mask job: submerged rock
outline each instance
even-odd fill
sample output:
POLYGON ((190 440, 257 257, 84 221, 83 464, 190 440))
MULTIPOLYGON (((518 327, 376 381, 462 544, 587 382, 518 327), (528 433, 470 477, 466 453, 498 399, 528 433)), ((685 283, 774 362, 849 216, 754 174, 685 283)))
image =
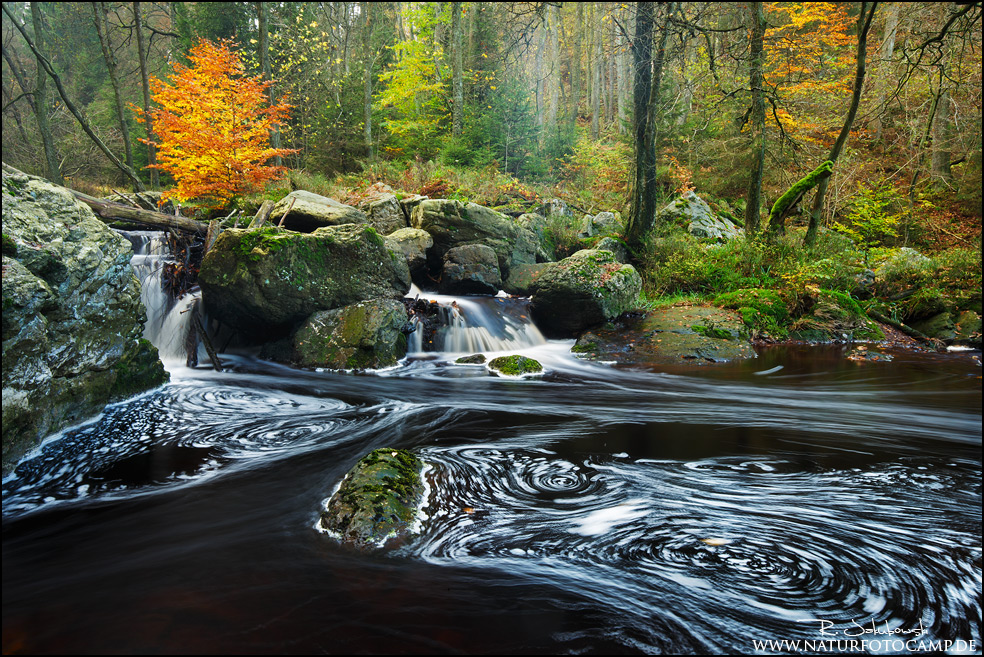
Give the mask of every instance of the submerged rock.
POLYGON ((538 276, 533 286, 531 312, 540 330, 559 335, 571 335, 581 330, 614 318, 636 307, 641 288, 641 278, 633 266, 620 263, 610 251, 596 250, 582 250, 559 262, 548 264, 538 276))
POLYGON ((326 510, 321 513, 320 527, 337 535, 343 544, 362 550, 392 547, 408 540, 414 533, 417 512, 423 503, 424 489, 422 475, 423 463, 416 455, 404 450, 384 448, 375 450, 364 457, 349 471, 339 489, 330 499, 326 510))
POLYGON ((3 473, 10 472, 16 461, 47 435, 100 413, 106 403, 161 385, 168 378, 151 343, 141 339, 146 313, 140 299, 140 286, 129 263, 133 252, 128 241, 99 221, 87 206, 75 200, 68 190, 34 177, 3 171, 2 186, 3 268, 2 375, 3 473))
POLYGON ((485 364, 487 360, 485 354, 473 354, 475 355, 464 356, 460 357, 455 360, 455 363, 460 364, 473 364, 478 365, 485 364))
POLYGON ((386 298, 401 299, 410 288, 410 277, 405 259, 389 251, 382 238, 370 225, 347 225, 320 228, 310 234, 279 230, 271 227, 258 229, 228 229, 221 234, 203 261, 199 277, 206 309, 210 316, 242 332, 256 341, 279 337, 315 312, 343 307, 364 300, 386 298))
POLYGON ((655 310, 641 317, 629 318, 583 334, 571 351, 589 359, 642 367, 674 365, 697 365, 753 358, 755 353, 748 338, 748 333, 740 314, 713 307, 677 306, 655 310))
POLYGON ((351 206, 343 204, 336 200, 306 191, 301 190, 290 193, 276 204, 271 214, 271 222, 278 223, 286 212, 283 227, 297 232, 312 232, 320 227, 355 223, 364 224, 369 220, 365 213, 351 206))
POLYGON ((376 369, 394 365, 406 355, 407 347, 406 329, 409 317, 405 305, 400 301, 389 299, 364 301, 338 309, 315 313, 304 322, 293 337, 293 362, 303 367, 321 367, 333 369, 376 369))
POLYGON ((502 280, 495 251, 490 247, 480 244, 475 244, 452 248, 446 254, 439 290, 442 294, 459 295, 495 295, 502 286, 502 280))
POLYGON ((498 357, 488 362, 487 367, 492 371, 500 375, 517 376, 541 373, 543 369, 542 365, 534 359, 519 355, 511 355, 498 357))

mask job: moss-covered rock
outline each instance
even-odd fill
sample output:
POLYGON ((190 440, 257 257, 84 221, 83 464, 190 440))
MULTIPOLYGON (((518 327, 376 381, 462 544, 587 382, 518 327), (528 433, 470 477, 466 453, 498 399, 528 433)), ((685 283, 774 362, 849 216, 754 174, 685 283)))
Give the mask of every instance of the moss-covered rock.
POLYGON ((955 341, 957 337, 957 331, 953 316, 947 310, 934 315, 915 321, 908 323, 911 327, 919 331, 928 337, 940 340, 946 343, 951 343, 955 341))
POLYGON ((518 296, 531 296, 540 275, 549 268, 550 263, 538 263, 530 265, 522 265, 514 266, 511 271, 509 277, 503 284, 503 288, 507 293, 518 296))
POLYGON ((745 325, 757 335, 780 339, 785 338, 790 317, 786 302, 774 290, 749 288, 720 295, 713 300, 714 304, 724 308, 736 309, 740 314, 745 325))
POLYGON ((741 234, 741 230, 731 221, 716 214, 705 201, 691 190, 657 212, 656 225, 674 225, 685 226, 692 235, 701 238, 720 240, 729 240, 741 234))
POLYGON ((382 238, 370 225, 347 225, 320 228, 309 234, 266 228, 248 230, 230 229, 222 233, 203 261, 199 277, 205 306, 209 315, 259 341, 279 337, 315 312, 343 307, 364 300, 382 298, 401 299, 410 287, 410 276, 405 259, 387 249, 382 238))
POLYGON ((406 331, 409 316, 403 303, 392 299, 362 301, 339 309, 315 313, 304 322, 293 336, 293 348, 292 361, 301 367, 321 367, 333 369, 376 369, 394 365, 406 355, 407 347, 406 331))
POLYGON ((489 361, 487 365, 488 369, 500 375, 511 376, 520 376, 532 374, 537 374, 543 371, 542 365, 534 359, 519 355, 511 355, 498 357, 489 361))
POLYGON ((455 360, 455 363, 460 364, 469 364, 480 365, 485 363, 487 359, 485 355, 481 354, 473 354, 475 355, 464 356, 460 357, 455 360))
POLYGON ((982 323, 981 314, 968 310, 958 314, 955 320, 956 333, 955 342, 980 348, 982 340, 982 323))
POLYGON ((599 250, 582 250, 559 262, 548 264, 538 276, 534 284, 531 305, 532 316, 540 329, 555 335, 570 335, 618 316, 636 307, 641 289, 641 279, 633 266, 619 263, 611 252, 599 250))
POLYGON ((654 310, 641 317, 630 317, 619 320, 612 325, 595 329, 580 336, 571 351, 584 358, 638 367, 651 367, 662 368, 675 365, 701 365, 753 358, 755 353, 748 338, 748 332, 741 317, 736 313, 713 307, 691 306, 673 306, 654 310))
POLYGON ((445 254, 454 247, 471 244, 483 244, 495 250, 502 278, 507 278, 513 266, 537 263, 538 255, 543 259, 538 241, 533 233, 518 225, 507 216, 485 207, 472 203, 463 204, 459 201, 430 199, 421 201, 414 209, 412 215, 412 225, 431 234, 435 246, 429 251, 429 265, 435 277, 441 271, 445 254))
POLYGON ((7 473, 20 457, 47 435, 100 413, 107 402, 157 386, 168 378, 152 346, 140 340, 147 314, 140 300, 140 286, 129 263, 133 253, 128 241, 98 220, 88 207, 76 201, 68 190, 34 177, 3 171, 2 214, 4 244, 2 286, 3 473, 7 473))
POLYGON ((424 488, 422 477, 423 463, 416 455, 404 450, 383 448, 375 450, 364 457, 349 471, 337 492, 331 498, 321 516, 320 526, 339 537, 343 544, 362 550, 369 550, 395 546, 410 539, 415 531, 416 516, 423 502, 424 488))
POLYGON ((858 303, 848 295, 837 291, 820 289, 811 298, 809 313, 805 313, 795 320, 790 327, 789 338, 813 342, 826 342, 839 340, 858 341, 880 340, 884 338, 884 334, 875 322, 869 319, 858 303))

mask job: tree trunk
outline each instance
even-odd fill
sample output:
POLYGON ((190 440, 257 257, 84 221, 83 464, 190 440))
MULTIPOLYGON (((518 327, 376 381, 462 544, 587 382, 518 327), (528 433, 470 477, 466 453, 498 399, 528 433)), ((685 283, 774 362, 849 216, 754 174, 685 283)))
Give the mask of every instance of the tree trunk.
MULTIPOLYGON (((151 114, 149 75, 147 60, 148 53, 145 49, 144 42, 140 2, 134 2, 133 6, 139 62, 143 95, 144 117, 146 124, 148 159, 148 165, 156 165, 156 148, 153 142, 155 136, 153 130, 153 118, 151 114)), ((159 171, 155 168, 149 168, 151 188, 159 188, 159 171)))
POLYGON ((887 86, 894 80, 892 62, 897 31, 900 7, 901 3, 892 1, 889 6, 884 33, 884 37, 879 56, 880 61, 878 78, 875 83, 876 89, 876 102, 875 109, 876 113, 871 125, 876 142, 883 138, 884 118, 887 110, 885 106, 887 86))
POLYGON ((581 48, 583 37, 584 14, 583 3, 577 3, 575 29, 572 38, 573 45, 572 50, 573 52, 570 64, 571 86, 571 109, 570 120, 572 125, 576 125, 580 101, 581 91, 581 61, 582 57, 581 48))
MULTIPOLYGON (((862 2, 857 24, 858 28, 856 59, 856 71, 851 104, 841 131, 827 159, 835 164, 848 138, 859 107, 866 69, 866 54, 867 38, 878 2, 862 2)), ((825 176, 818 184, 804 245, 810 246, 815 243, 821 217, 826 192, 830 178, 825 176)))
POLYGON ((365 19, 363 34, 364 73, 363 78, 363 105, 364 139, 368 159, 373 161, 374 155, 372 136, 372 82, 373 56, 371 49, 372 18, 371 13, 373 3, 362 2, 362 11, 365 19))
MULTIPOLYGON (((47 78, 46 73, 39 62, 37 69, 36 82, 33 97, 33 103, 36 119, 43 145, 46 175, 48 179, 59 184, 64 184, 59 164, 59 160, 50 127, 49 116, 49 103, 47 93, 47 78)), ((44 31, 40 3, 31 2, 31 9, 32 19, 37 45, 36 57, 44 51, 44 31)), ((8 13, 11 19, 19 27, 19 23, 8 13)))
POLYGON ((453 78, 453 107, 452 136, 460 139, 463 129, 463 68, 462 35, 461 15, 463 2, 451 2, 452 18, 452 56, 453 78))
POLYGON ((124 145, 124 160, 127 165, 132 168, 133 164, 132 150, 126 113, 121 91, 117 65, 110 41, 108 16, 109 10, 104 2, 91 3, 96 30, 114 94, 117 117, 119 123, 124 145))
POLYGON ((592 46, 592 51, 589 56, 590 62, 589 70, 591 71, 591 107, 592 111, 591 128, 591 138, 597 140, 600 135, 602 80, 602 71, 603 67, 602 54, 602 30, 597 26, 598 21, 594 20, 594 10, 592 10, 588 28, 591 32, 592 46))
POLYGON ((559 103, 560 78, 559 33, 557 23, 557 9, 553 4, 547 6, 547 18, 545 26, 548 31, 547 37, 548 51, 548 63, 549 75, 547 80, 545 125, 549 130, 556 130, 556 120, 559 103))
POLYGON ((763 70, 763 59, 764 37, 767 26, 762 2, 751 2, 750 6, 752 25, 750 49, 750 85, 752 96, 752 128, 753 134, 751 175, 746 197, 745 223, 746 235, 751 236, 758 232, 760 220, 761 190, 765 159, 765 108, 763 70))
MULTIPOLYGON (((628 109, 630 102, 631 79, 630 52, 625 37, 619 28, 616 39, 618 68, 617 78, 618 82, 617 101, 617 110, 618 130, 620 134, 625 134, 628 129, 628 109)), ((626 9, 622 14, 625 30, 631 30, 629 23, 629 13, 626 9)))
MULTIPOLYGON (((10 12, 6 5, 2 5, 2 9, 20 33, 36 57, 39 67, 43 67, 45 73, 52 78, 66 107, 73 115, 86 133, 111 162, 127 175, 133 181, 136 191, 144 191, 145 187, 134 170, 118 159, 94 132, 87 119, 69 98, 60 78, 54 70, 50 62, 37 47, 34 42, 10 12)), ((35 2, 31 4, 33 12, 35 2)))
POLYGON ((659 42, 654 56, 652 51, 656 22, 657 5, 662 3, 638 2, 635 34, 632 46, 635 75, 633 87, 634 114, 633 118, 635 162, 631 196, 631 208, 626 234, 628 247, 636 254, 640 253, 645 237, 651 229, 655 219, 657 191, 655 138, 656 134, 656 107, 659 96, 668 30, 665 22, 660 31, 659 42))
MULTIPOLYGON (((257 2, 258 22, 258 47, 262 74, 265 81, 273 80, 269 52, 269 4, 264 2, 257 2)), ((280 149, 280 133, 277 125, 270 128, 270 147, 276 149, 280 149)), ((277 101, 275 91, 272 84, 267 90, 270 106, 276 105, 277 101)), ((278 155, 272 159, 273 166, 282 166, 282 157, 278 155)))

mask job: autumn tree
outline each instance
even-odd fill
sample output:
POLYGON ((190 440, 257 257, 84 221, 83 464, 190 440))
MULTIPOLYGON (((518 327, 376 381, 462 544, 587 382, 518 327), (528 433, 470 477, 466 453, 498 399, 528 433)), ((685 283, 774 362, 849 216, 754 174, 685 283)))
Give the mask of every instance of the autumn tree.
MULTIPOLYGON (((271 81, 263 81, 260 76, 248 76, 238 54, 228 42, 213 43, 201 39, 188 55, 190 66, 176 63, 167 83, 154 77, 151 81, 153 100, 161 107, 151 112, 154 123, 158 164, 152 166, 171 174, 177 187, 165 193, 165 198, 173 197, 183 201, 194 199, 209 207, 223 207, 236 197, 255 191, 265 183, 282 175, 285 167, 266 165, 268 161, 291 151, 269 146, 270 129, 286 120, 290 107, 285 101, 270 105, 268 91, 271 81)), ((132 107, 142 121, 145 113, 137 107, 132 107)))

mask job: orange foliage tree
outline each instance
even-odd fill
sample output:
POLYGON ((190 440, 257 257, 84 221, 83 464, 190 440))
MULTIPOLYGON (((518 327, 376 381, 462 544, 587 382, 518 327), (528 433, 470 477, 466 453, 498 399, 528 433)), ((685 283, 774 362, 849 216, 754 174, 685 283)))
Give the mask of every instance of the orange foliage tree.
MULTIPOLYGON (((258 190, 266 183, 281 176, 286 167, 265 164, 272 158, 294 152, 289 149, 276 149, 269 146, 270 130, 287 119, 290 107, 285 101, 271 106, 266 90, 273 82, 262 80, 260 76, 248 76, 239 55, 228 43, 201 40, 189 53, 190 67, 176 62, 168 83, 155 78, 151 80, 152 98, 159 107, 151 112, 156 136, 157 164, 152 166, 168 173, 175 179, 176 187, 164 193, 164 197, 187 201, 193 199, 207 207, 217 208, 226 206, 235 198, 258 190)), ((141 108, 133 106, 139 121, 143 121, 141 108)))

